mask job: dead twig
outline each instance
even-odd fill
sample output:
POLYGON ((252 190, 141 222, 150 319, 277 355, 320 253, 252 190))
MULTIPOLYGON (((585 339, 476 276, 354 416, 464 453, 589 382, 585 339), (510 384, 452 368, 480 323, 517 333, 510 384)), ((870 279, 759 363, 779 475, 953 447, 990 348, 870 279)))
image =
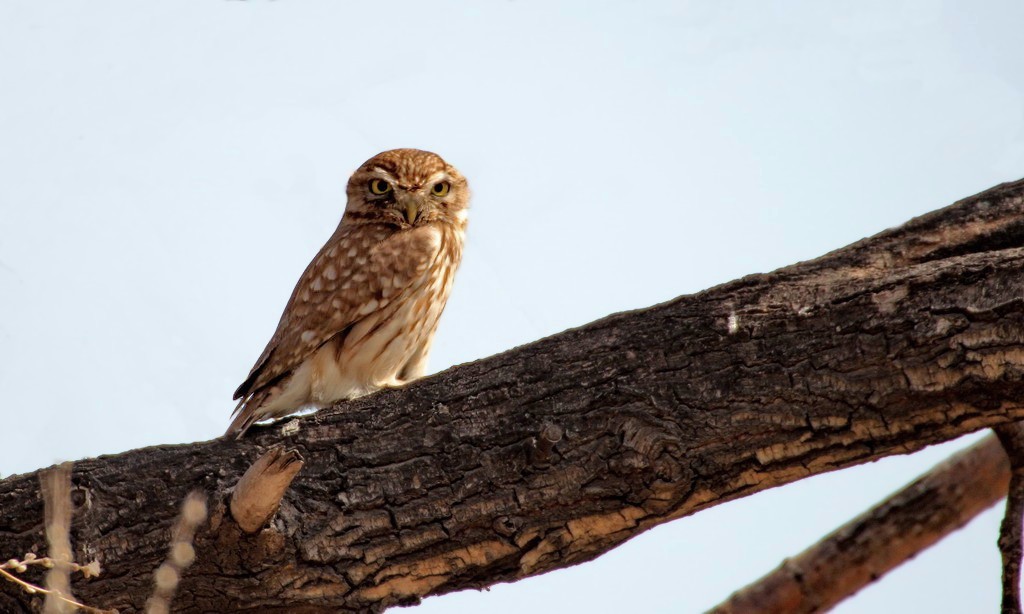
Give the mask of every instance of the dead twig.
POLYGON ((205 521, 207 517, 206 495, 194 490, 184 500, 179 517, 173 529, 168 557, 157 569, 154 575, 155 588, 153 594, 147 602, 146 614, 167 614, 170 610, 170 605, 181 578, 182 573, 195 559, 195 552, 193 542, 196 531, 205 521))
POLYGON ((72 507, 70 492, 71 488, 71 463, 64 463, 42 474, 40 478, 44 501, 46 534, 49 550, 49 558, 56 563, 46 572, 45 585, 47 592, 43 609, 44 614, 68 614, 73 611, 72 601, 73 597, 70 585, 70 564, 72 560, 70 537, 70 527, 72 507))

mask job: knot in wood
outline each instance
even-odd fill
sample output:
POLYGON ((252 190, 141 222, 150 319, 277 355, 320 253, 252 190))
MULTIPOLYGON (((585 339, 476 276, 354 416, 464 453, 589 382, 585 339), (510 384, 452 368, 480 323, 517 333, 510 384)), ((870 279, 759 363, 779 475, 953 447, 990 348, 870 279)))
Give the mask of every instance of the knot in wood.
POLYGON ((661 425, 654 425, 633 417, 629 417, 622 422, 618 430, 621 436, 623 448, 636 453, 648 461, 656 460, 663 452, 678 453, 679 447, 679 439, 668 432, 661 425))
POLYGON ((518 531, 522 524, 521 519, 504 515, 495 518, 492 524, 492 528, 500 535, 507 537, 514 535, 518 531))
POLYGON ((84 506, 88 507, 91 502, 91 497, 87 488, 79 486, 73 486, 70 494, 72 503, 75 509, 80 508, 84 506))
POLYGON ((556 424, 549 422, 544 422, 541 427, 537 435, 531 440, 530 455, 530 462, 533 464, 548 464, 555 445, 561 440, 564 434, 564 429, 556 424))

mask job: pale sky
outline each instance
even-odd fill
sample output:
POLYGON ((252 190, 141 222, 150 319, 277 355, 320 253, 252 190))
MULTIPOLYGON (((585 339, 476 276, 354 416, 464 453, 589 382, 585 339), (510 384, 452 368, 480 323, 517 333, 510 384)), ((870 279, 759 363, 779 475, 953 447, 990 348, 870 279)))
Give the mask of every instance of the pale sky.
MULTIPOLYGON (((486 356, 589 321, 814 257, 1024 173, 1024 3, 1019 1, 549 2, 538 1, 440 2, 1 0, 0 22, 0 390, 3 394, 0 475, 29 471, 61 460, 217 437, 227 426, 233 392, 265 345, 298 275, 341 218, 347 175, 370 155, 396 146, 434 150, 461 169, 474 189, 468 248, 431 357, 434 370, 486 356)), ((596 561, 522 582, 427 600, 418 612, 701 612, 962 447, 963 440, 758 494, 649 531, 596 561)), ((991 511, 837 609, 843 613, 996 611, 999 593, 998 511, 991 511)))

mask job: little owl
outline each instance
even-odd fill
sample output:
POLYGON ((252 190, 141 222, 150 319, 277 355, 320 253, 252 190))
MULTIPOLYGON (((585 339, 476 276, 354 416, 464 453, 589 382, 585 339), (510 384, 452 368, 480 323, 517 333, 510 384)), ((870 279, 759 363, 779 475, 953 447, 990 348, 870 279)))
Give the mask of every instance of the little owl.
POLYGON ((233 397, 240 400, 227 433, 241 435, 256 421, 284 416, 304 407, 321 407, 342 399, 351 399, 383 388, 401 385, 425 374, 427 356, 462 253, 469 196, 466 178, 436 154, 413 149, 397 149, 375 155, 354 172, 347 185, 347 207, 335 232, 309 264, 294 289, 271 340, 233 397))

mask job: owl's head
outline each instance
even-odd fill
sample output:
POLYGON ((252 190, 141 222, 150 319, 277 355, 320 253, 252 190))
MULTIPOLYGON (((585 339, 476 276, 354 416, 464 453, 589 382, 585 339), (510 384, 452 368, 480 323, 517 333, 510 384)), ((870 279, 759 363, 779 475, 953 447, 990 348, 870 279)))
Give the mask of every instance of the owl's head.
POLYGON ((470 197, 467 181, 455 168, 433 153, 415 149, 395 149, 378 154, 367 161, 352 174, 347 187, 348 200, 344 220, 350 223, 385 223, 404 228, 436 222, 459 224, 464 223, 470 197))

